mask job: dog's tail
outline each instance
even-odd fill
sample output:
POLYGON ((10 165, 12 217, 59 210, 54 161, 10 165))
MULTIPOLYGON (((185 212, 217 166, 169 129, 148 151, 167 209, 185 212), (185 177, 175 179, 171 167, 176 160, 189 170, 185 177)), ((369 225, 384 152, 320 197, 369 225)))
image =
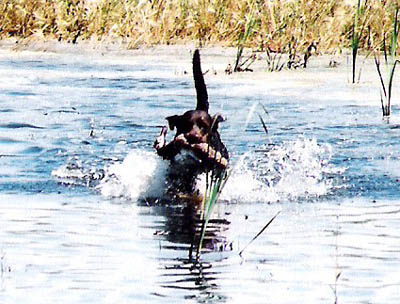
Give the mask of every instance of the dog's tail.
POLYGON ((197 48, 194 53, 193 60, 193 72, 195 85, 197 96, 197 103, 196 110, 202 110, 208 112, 209 106, 207 90, 204 80, 203 74, 201 68, 200 56, 199 51, 197 48))

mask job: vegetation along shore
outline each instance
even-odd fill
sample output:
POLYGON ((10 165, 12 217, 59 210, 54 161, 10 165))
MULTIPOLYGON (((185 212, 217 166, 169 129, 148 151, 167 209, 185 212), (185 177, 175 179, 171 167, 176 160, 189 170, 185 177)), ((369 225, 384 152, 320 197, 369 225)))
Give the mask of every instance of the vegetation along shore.
POLYGON ((396 9, 398 5, 397 1, 365 0, 323 0, 319 1, 307 0, 238 0, 198 0, 194 1, 184 0, 3 0, 0 4, 0 35, 2 39, 10 37, 25 39, 53 39, 75 43, 84 40, 99 40, 118 39, 125 43, 128 49, 159 44, 179 44, 194 41, 200 45, 236 46, 247 47, 260 51, 282 52, 288 54, 304 53, 312 47, 317 48, 319 52, 338 53, 355 45, 360 50, 373 51, 382 49, 383 41, 389 40, 396 9))

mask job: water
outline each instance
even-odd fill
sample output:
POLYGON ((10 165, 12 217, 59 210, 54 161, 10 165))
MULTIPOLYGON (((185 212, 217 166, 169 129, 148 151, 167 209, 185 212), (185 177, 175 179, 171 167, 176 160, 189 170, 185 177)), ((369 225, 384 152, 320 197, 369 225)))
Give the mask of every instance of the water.
MULTIPOLYGON (((235 168, 214 213, 204 251, 199 261, 189 257, 196 212, 192 206, 164 201, 162 197, 166 164, 156 156, 151 147, 154 138, 165 123, 164 117, 192 108, 195 96, 191 76, 181 71, 190 68, 190 54, 178 57, 183 63, 155 56, 62 55, 24 52, 18 53, 0 52, 0 61, 0 257, 0 303, 47 303, 61 300, 67 303, 187 302, 235 303, 239 302, 306 303, 364 303, 399 303, 400 245, 400 188, 399 129, 396 121, 397 105, 393 108, 394 117, 388 125, 380 117, 378 84, 372 70, 365 69, 362 83, 355 86, 347 84, 345 66, 340 70, 328 69, 317 63, 306 71, 248 76, 206 75, 213 114, 218 111, 228 118, 221 126, 222 137, 230 151, 235 168), (262 235, 239 256, 240 252, 271 218, 279 212, 278 216, 262 235), (267 137, 256 113, 261 113, 268 127, 267 137), (268 110, 265 114, 259 102, 268 110)), ((204 189, 204 180, 199 180, 199 188, 204 189)), ((202 64, 207 68, 207 56, 202 64)))

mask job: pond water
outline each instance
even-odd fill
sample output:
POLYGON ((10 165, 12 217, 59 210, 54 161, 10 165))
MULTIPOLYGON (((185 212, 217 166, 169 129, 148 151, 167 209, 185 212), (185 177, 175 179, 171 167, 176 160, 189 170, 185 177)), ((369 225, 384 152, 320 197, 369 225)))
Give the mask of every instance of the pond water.
MULTIPOLYGON (((163 57, 141 55, 118 57, 97 54, 69 55, 2 51, 0 55, 0 303, 47 303, 57 301, 72 303, 186 302, 197 303, 395 303, 400 302, 400 130, 395 117, 388 124, 381 119, 378 84, 372 71, 365 70, 360 85, 347 84, 345 63, 334 70, 316 62, 308 70, 256 75, 206 75, 212 113, 221 112, 228 120, 221 125, 220 133, 231 154, 234 170, 213 215, 205 248, 198 260, 190 255, 196 212, 192 206, 162 200, 166 164, 155 155, 152 144, 167 116, 193 108, 195 96, 190 70, 191 54, 185 53, 183 64, 163 57), (238 254, 278 211, 280 213, 265 231, 239 255, 238 254), (268 128, 267 137, 257 114, 262 116, 268 128)), ((204 56, 203 69, 211 66, 204 56)), ((395 103, 392 110, 395 116, 399 108, 395 103)))

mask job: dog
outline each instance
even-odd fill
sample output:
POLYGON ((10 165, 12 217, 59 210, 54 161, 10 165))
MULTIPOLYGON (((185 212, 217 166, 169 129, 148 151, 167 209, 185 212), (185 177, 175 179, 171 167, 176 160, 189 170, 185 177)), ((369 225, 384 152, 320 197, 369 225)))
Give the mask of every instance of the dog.
POLYGON ((163 126, 159 135, 156 139, 153 146, 159 156, 166 160, 170 161, 169 177, 172 187, 184 192, 189 192, 194 191, 194 186, 196 178, 199 174, 209 170, 223 170, 227 168, 229 160, 229 154, 224 144, 221 139, 218 129, 219 123, 224 121, 222 115, 218 113, 213 116, 209 115, 209 103, 207 90, 201 68, 200 55, 199 50, 195 50, 193 57, 193 73, 195 86, 197 97, 196 109, 187 111, 181 115, 175 115, 166 117, 170 131, 176 130, 173 140, 167 144, 166 139, 168 128, 163 126))

